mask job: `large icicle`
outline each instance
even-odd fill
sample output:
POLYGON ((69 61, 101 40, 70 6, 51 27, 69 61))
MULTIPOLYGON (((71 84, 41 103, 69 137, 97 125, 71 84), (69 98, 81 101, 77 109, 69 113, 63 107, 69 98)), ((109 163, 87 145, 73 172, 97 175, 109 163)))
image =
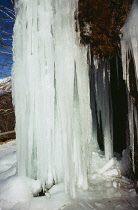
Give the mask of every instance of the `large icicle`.
POLYGON ((99 135, 97 136, 97 140, 99 143, 100 148, 104 150, 105 154, 105 157, 107 161, 111 159, 113 156, 113 134, 112 107, 111 101, 110 84, 110 72, 109 59, 103 59, 105 58, 100 59, 96 56, 94 56, 92 62, 90 73, 91 83, 90 81, 91 87, 91 100, 92 110, 93 124, 93 128, 95 125, 96 129, 93 133, 93 136, 96 131, 99 135))
POLYGON ((69 192, 75 198, 75 186, 88 189, 87 172, 91 158, 92 145, 95 145, 91 138, 91 118, 89 90, 89 85, 87 59, 87 47, 80 47, 78 38, 75 30, 74 13, 77 6, 77 0, 41 0, 18 0, 15 5, 16 13, 16 20, 14 28, 14 39, 13 43, 14 55, 14 61, 12 77, 13 79, 13 86, 12 86, 16 117, 16 132, 17 144, 18 166, 18 174, 28 176, 41 180, 43 188, 50 188, 54 183, 58 183, 64 181, 65 185, 65 190, 69 192))

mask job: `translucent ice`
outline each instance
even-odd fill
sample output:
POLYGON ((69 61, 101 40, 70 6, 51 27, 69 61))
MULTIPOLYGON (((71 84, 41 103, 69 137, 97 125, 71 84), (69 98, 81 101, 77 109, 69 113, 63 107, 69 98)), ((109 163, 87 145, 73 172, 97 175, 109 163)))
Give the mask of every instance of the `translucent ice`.
POLYGON ((72 196, 75 197, 75 187, 77 186, 87 190, 88 187, 87 172, 91 158, 91 149, 94 144, 91 137, 92 128, 90 104, 89 89, 89 78, 87 60, 87 47, 80 46, 79 41, 79 35, 75 31, 75 26, 74 13, 77 8, 77 0, 71 0, 67 1, 63 0, 45 0, 41 1, 25 0, 27 1, 19 0, 15 4, 16 20, 14 28, 14 39, 13 43, 14 57, 14 62, 12 75, 13 83, 12 87, 14 104, 15 104, 16 124, 17 151, 18 167, 18 174, 27 176, 41 180, 42 188, 49 188, 55 183, 65 182, 65 191, 69 191, 72 196))

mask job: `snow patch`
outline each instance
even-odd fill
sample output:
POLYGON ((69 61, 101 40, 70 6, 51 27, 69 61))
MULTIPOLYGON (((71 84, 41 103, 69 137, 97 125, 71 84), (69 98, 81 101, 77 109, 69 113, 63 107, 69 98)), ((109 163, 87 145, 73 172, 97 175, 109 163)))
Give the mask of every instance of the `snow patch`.
POLYGON ((34 180, 30 178, 24 177, 12 176, 5 180, 0 184, 1 188, 0 189, 0 200, 4 200, 6 202, 11 203, 12 206, 16 204, 16 203, 29 201, 33 196, 38 194, 41 190, 41 184, 38 180, 34 180))

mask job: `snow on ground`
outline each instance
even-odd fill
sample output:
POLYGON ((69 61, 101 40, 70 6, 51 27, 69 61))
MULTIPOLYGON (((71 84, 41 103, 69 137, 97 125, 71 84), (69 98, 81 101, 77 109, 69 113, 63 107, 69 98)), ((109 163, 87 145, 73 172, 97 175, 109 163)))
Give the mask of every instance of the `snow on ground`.
MULTIPOLYGON (((0 210, 63 210, 100 210, 100 209, 107 210, 127 210, 138 209, 138 198, 135 191, 133 184, 131 181, 123 177, 113 180, 109 178, 110 171, 107 171, 108 178, 103 181, 99 175, 95 180, 93 176, 93 181, 89 187, 89 191, 78 190, 77 194, 78 198, 75 200, 71 199, 68 195, 64 193, 64 185, 65 184, 61 183, 52 187, 49 191, 44 194, 46 196, 36 197, 41 189, 41 185, 39 180, 34 180, 30 178, 24 177, 18 177, 16 174, 16 168, 17 164, 16 157, 16 144, 15 140, 0 145, 0 210)), ((102 170, 108 167, 105 165, 102 170)))

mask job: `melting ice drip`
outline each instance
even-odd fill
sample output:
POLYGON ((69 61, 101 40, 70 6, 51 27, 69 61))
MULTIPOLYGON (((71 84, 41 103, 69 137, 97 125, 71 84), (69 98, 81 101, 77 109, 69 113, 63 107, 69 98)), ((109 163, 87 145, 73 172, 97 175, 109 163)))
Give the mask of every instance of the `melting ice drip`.
POLYGON ((16 15, 16 20, 14 28, 14 39, 13 43, 14 53, 13 78, 13 97, 15 105, 16 121, 17 154, 18 162, 18 174, 27 176, 41 180, 43 188, 50 188, 54 183, 58 183, 64 181, 65 185, 65 190, 70 192, 73 197, 75 196, 75 187, 80 187, 87 190, 88 186, 87 173, 91 159, 92 146, 96 145, 92 138, 92 128, 89 91, 89 77, 87 61, 87 47, 80 47, 78 36, 75 31, 74 13, 77 7, 77 0, 72 1, 56 0, 25 0, 18 0, 15 5, 16 15))

